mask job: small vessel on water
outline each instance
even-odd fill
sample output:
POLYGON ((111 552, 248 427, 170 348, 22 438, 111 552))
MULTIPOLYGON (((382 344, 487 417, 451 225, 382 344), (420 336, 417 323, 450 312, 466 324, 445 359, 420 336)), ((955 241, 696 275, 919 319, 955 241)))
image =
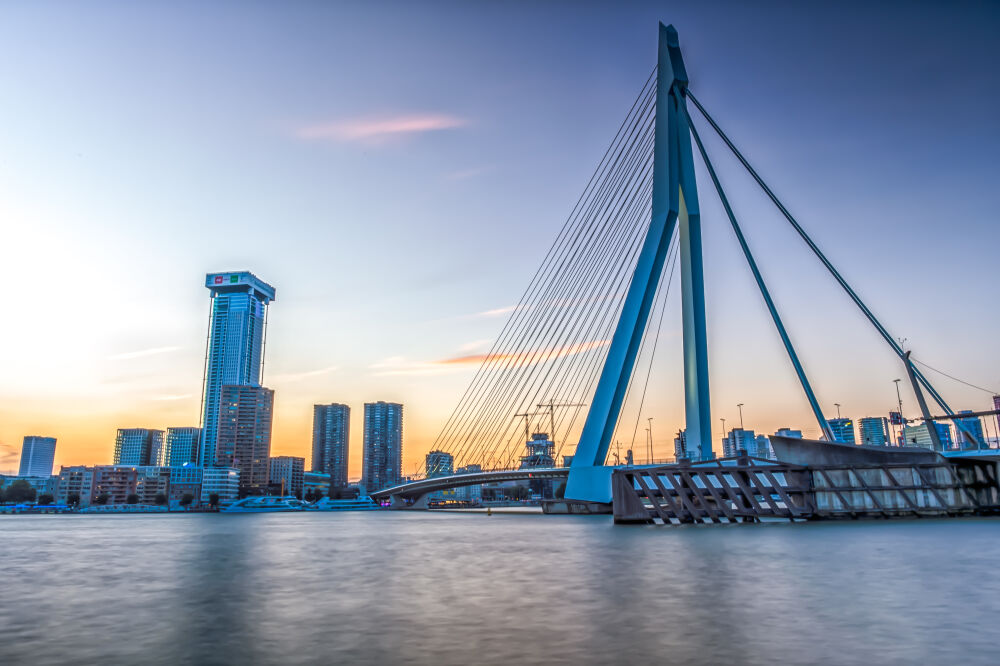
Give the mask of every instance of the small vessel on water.
POLYGON ((328 511, 351 511, 376 510, 380 508, 378 504, 370 497, 363 495, 355 498, 345 499, 332 499, 328 497, 324 497, 318 501, 307 506, 307 510, 328 511))
POLYGON ((292 496, 250 496, 237 501, 225 508, 220 512, 272 512, 305 511, 308 507, 307 503, 292 496))

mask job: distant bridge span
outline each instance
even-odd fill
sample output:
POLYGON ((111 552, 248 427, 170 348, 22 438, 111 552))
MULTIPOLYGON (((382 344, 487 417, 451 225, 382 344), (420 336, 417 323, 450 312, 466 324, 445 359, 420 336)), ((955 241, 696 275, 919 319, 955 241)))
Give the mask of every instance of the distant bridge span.
POLYGON ((391 500, 393 508, 426 508, 426 496, 433 492, 466 486, 509 481, 521 481, 535 479, 566 479, 569 474, 569 467, 553 468, 532 467, 523 469, 490 471, 435 477, 407 483, 373 492, 369 495, 376 501, 391 500), (413 504, 406 505, 409 499, 413 504))

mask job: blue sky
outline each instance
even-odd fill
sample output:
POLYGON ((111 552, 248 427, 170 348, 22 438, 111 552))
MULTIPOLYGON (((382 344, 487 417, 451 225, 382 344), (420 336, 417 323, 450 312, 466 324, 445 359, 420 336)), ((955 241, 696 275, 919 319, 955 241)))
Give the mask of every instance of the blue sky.
MULTIPOLYGON (((108 461, 117 427, 196 425, 208 304, 204 272, 249 269, 276 286, 264 381, 277 390, 274 452, 307 456, 312 403, 341 401, 354 407, 352 468, 360 467, 360 414, 365 400, 397 400, 406 403, 407 459, 419 460, 475 369, 438 361, 483 351, 504 322, 498 311, 516 302, 654 63, 658 19, 678 29, 694 91, 890 329, 929 364, 990 389, 1000 384, 994 332, 1000 324, 994 295, 1000 141, 999 10, 993 3, 225 3, 42 3, 0 5, 0 276, 8 288, 0 348, 0 445, 16 448, 25 433, 59 436, 57 463, 108 461)), ((852 416, 883 413, 894 401, 899 364, 714 140, 708 146, 825 407, 839 401, 852 416)), ((742 401, 748 427, 814 426, 726 221, 700 173, 706 255, 714 414, 734 418, 742 401)), ((681 426, 678 354, 663 354, 648 412, 664 424, 656 447, 669 456, 668 432, 681 426)), ((941 378, 935 382, 957 407, 986 408, 989 395, 941 378)), ((679 345, 676 316, 663 345, 679 345)))

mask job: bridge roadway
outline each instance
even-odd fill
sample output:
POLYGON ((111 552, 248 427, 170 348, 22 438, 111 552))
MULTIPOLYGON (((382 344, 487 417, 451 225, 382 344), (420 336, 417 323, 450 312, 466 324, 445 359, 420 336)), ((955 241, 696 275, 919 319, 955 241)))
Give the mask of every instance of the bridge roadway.
POLYGON ((426 508, 426 496, 433 492, 466 486, 509 481, 521 481, 535 479, 564 479, 568 477, 569 467, 552 468, 532 467, 523 469, 490 471, 435 477, 407 483, 373 492, 369 495, 377 502, 387 499, 391 500, 391 508, 408 508, 417 509, 426 508))

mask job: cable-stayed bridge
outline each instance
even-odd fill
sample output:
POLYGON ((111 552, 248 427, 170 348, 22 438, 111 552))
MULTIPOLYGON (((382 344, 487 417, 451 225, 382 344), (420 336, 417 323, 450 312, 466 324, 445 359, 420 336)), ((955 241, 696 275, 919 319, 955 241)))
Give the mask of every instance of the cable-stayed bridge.
MULTIPOLYGON (((621 436, 634 442, 640 421, 625 423, 620 417, 626 400, 644 404, 668 296, 679 284, 683 330, 682 359, 687 448, 703 461, 713 460, 700 207, 695 174, 695 150, 713 185, 824 440, 836 440, 759 268, 687 105, 689 101, 705 126, 715 132, 804 243, 903 363, 935 446, 941 450, 924 390, 949 420, 957 418, 951 408, 788 209, 691 91, 675 29, 660 24, 657 62, 544 259, 431 448, 462 474, 439 468, 426 470, 429 478, 373 492, 372 497, 417 500, 432 491, 495 480, 566 477, 566 499, 610 503, 612 469, 623 462, 613 443, 621 436), (532 454, 529 447, 544 433, 544 445, 532 454)), ((954 421, 967 445, 979 445, 958 419, 954 421)))

